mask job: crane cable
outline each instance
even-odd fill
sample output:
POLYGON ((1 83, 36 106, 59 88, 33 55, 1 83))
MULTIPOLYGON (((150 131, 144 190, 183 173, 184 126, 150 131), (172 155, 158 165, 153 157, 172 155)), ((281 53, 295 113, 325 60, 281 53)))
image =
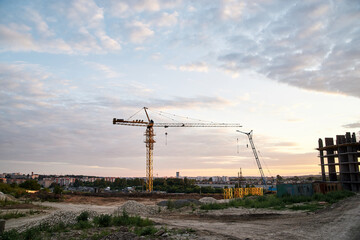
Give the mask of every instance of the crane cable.
POLYGON ((156 112, 157 114, 168 118, 173 120, 174 121, 180 122, 170 117, 166 116, 165 115, 165 114, 170 115, 173 117, 183 118, 189 120, 193 120, 201 122, 215 123, 211 121, 207 121, 199 119, 187 117, 182 116, 174 114, 161 111, 151 110, 152 112, 156 112))
POLYGON ((128 121, 137 114, 144 109, 142 108, 134 114, 130 116, 127 120, 128 121))
POLYGON ((162 114, 162 113, 157 111, 151 110, 148 109, 148 111, 155 113, 156 113, 156 114, 171 120, 175 122, 180 123, 180 121, 177 121, 177 120, 170 117, 162 114))
POLYGON ((267 164, 264 159, 262 155, 258 149, 258 152, 262 160, 265 165, 265 167, 266 167, 268 172, 271 177, 272 177, 272 175, 269 168, 268 168, 267 164))

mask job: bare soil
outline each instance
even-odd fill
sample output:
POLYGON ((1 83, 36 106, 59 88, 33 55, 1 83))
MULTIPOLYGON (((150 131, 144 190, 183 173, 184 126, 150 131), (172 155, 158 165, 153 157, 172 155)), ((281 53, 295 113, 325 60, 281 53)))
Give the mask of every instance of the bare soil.
MULTIPOLYGON (((163 208, 158 213, 150 215, 142 214, 143 216, 148 217, 155 221, 158 227, 163 226, 169 229, 190 229, 196 232, 192 239, 293 239, 297 240, 310 239, 334 239, 356 240, 360 239, 360 194, 341 201, 316 212, 309 213, 302 211, 280 211, 265 209, 256 209, 234 208, 210 211, 196 210, 190 208, 186 208, 170 210, 163 208)), ((148 197, 133 197, 129 196, 123 197, 72 196, 68 197, 62 202, 54 203, 50 202, 38 203, 49 208, 39 215, 25 217, 17 219, 11 219, 6 222, 6 229, 17 228, 33 221, 39 221, 50 214, 60 210, 78 212, 85 210, 95 211, 99 213, 112 213, 129 200, 133 200, 143 204, 153 206, 158 202, 169 199, 165 194, 161 197, 154 198, 148 197)), ((188 198, 193 198, 188 195, 178 197, 181 199, 188 198)), ((175 200, 175 195, 170 197, 175 200)))

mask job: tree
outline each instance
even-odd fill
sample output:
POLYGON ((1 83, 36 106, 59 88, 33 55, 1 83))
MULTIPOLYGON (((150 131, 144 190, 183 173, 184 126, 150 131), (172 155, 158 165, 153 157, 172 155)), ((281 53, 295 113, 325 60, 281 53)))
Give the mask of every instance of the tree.
POLYGON ((64 191, 63 190, 59 185, 55 185, 53 192, 56 194, 60 194, 64 191))
POLYGON ((40 190, 41 186, 36 180, 26 180, 25 182, 20 184, 19 186, 26 189, 31 190, 40 190))
POLYGON ((279 175, 277 175, 276 178, 277 183, 279 183, 283 182, 283 177, 282 177, 279 175))
POLYGON ((83 182, 78 179, 75 179, 75 183, 74 181, 73 185, 75 187, 83 186, 83 182))

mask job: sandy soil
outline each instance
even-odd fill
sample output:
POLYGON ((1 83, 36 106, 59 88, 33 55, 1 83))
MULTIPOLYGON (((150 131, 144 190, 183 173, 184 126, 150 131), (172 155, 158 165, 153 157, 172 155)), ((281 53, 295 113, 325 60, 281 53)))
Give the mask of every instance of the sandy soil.
MULTIPOLYGON (((168 228, 190 228, 197 231, 198 239, 300 239, 340 239, 351 240, 360 239, 360 194, 339 202, 329 207, 314 213, 310 213, 294 211, 279 211, 263 209, 250 209, 236 208, 212 211, 197 211, 193 212, 190 208, 186 210, 163 211, 157 215, 148 216, 158 224, 166 226, 168 228)), ((40 205, 48 207, 43 214, 16 219, 11 219, 6 222, 6 229, 16 228, 33 221, 38 221, 58 210, 78 212, 85 210, 95 211, 99 213, 112 213, 127 200, 117 198, 102 200, 96 197, 93 199, 83 199, 82 204, 76 204, 71 200, 66 202, 54 203, 47 202, 40 205)), ((147 205, 154 205, 154 203, 165 199, 140 199, 138 198, 134 200, 147 205)))
POLYGON ((342 239, 356 240, 360 239, 360 194, 337 203, 330 207, 315 213, 311 213, 288 211, 274 211, 254 209, 238 209, 234 208, 230 209, 212 211, 202 215, 172 215, 153 218, 154 221, 165 224, 178 227, 190 227, 194 229, 216 234, 224 237, 219 239, 293 239, 331 239, 335 240, 342 239))

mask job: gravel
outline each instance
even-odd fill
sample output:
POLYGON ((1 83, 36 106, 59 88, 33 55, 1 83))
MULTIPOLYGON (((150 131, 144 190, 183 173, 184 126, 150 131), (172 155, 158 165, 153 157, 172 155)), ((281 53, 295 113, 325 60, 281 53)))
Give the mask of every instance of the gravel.
POLYGON ((211 197, 204 197, 198 200, 200 201, 200 202, 204 204, 217 203, 217 200, 215 198, 211 197))
POLYGON ((143 216, 155 214, 158 208, 155 206, 148 206, 138 202, 132 200, 125 202, 122 206, 118 207, 117 211, 114 214, 121 215, 123 211, 124 211, 130 215, 134 215, 143 216))
MULTIPOLYGON (((77 223, 77 219, 76 221, 77 215, 78 217, 81 212, 80 211, 76 212, 70 211, 58 211, 54 213, 53 213, 49 216, 39 221, 35 222, 30 222, 17 228, 18 231, 21 232, 26 230, 32 227, 39 226, 37 225, 43 224, 51 226, 58 224, 62 222, 66 225, 70 224, 74 224, 77 223)), ((88 211, 89 213, 89 218, 93 218, 98 215, 98 213, 94 211, 88 211)))

